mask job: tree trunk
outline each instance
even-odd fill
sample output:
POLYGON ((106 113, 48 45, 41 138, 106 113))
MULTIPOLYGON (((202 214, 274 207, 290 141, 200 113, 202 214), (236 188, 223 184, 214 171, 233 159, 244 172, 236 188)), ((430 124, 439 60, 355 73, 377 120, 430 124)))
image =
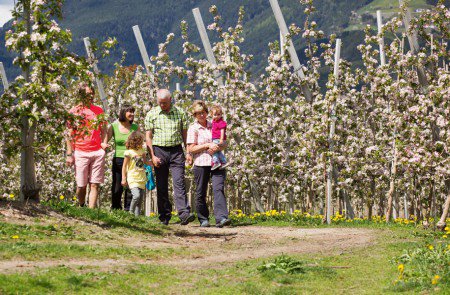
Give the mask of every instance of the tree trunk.
MULTIPOLYGON (((35 140, 36 124, 32 124, 27 116, 23 116, 21 119, 21 175, 20 198, 21 201, 30 200, 39 201, 39 194, 40 188, 37 183, 35 168, 35 161, 33 144, 35 140)), ((28 35, 31 35, 31 15, 30 2, 25 0, 24 5, 23 19, 25 20, 26 29, 28 35)), ((26 82, 31 82, 30 72, 30 68, 27 66, 23 68, 23 75, 26 82)), ((26 94, 23 94, 23 100, 25 101, 28 99, 26 94)))
POLYGON ((392 210, 393 204, 393 200, 395 196, 395 184, 397 168, 397 149, 396 144, 394 138, 394 152, 393 156, 394 156, 392 163, 390 179, 390 185, 389 190, 387 196, 388 201, 386 217, 386 222, 390 222, 391 220, 392 210))
POLYGON ((247 173, 246 176, 246 177, 249 184, 251 196, 252 196, 252 200, 254 204, 256 211, 262 213, 264 212, 264 208, 261 202, 261 196, 259 193, 259 192, 252 181, 249 177, 247 173))
POLYGON ((373 211, 373 200, 375 196, 375 187, 376 189, 375 183, 375 179, 376 178, 372 177, 371 182, 371 193, 368 198, 367 201, 367 206, 368 214, 367 212, 368 220, 370 220, 372 219, 373 211))
POLYGON ((443 231, 446 226, 446 218, 447 218, 450 206, 450 179, 446 179, 445 183, 447 194, 446 202, 445 202, 442 214, 440 219, 438 223, 437 224, 437 228, 443 231))
POLYGON ((343 191, 343 196, 345 204, 346 210, 346 217, 350 219, 354 219, 355 217, 355 213, 351 203, 349 199, 347 191, 343 191))

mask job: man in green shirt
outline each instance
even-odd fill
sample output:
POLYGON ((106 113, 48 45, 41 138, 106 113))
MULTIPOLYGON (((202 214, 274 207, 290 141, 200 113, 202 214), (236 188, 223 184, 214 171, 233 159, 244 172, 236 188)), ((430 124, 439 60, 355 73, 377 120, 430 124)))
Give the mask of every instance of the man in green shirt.
POLYGON ((182 225, 186 225, 190 222, 194 221, 195 217, 190 211, 185 185, 185 156, 183 151, 182 144, 186 147, 186 141, 188 125, 186 113, 181 109, 171 104, 171 94, 169 90, 160 88, 157 92, 157 104, 159 105, 148 112, 145 119, 146 143, 151 155, 155 170, 157 194, 157 201, 159 218, 163 224, 167 225, 171 217, 172 205, 169 200, 168 187, 169 170, 171 171, 173 180, 174 198, 176 208, 182 225))

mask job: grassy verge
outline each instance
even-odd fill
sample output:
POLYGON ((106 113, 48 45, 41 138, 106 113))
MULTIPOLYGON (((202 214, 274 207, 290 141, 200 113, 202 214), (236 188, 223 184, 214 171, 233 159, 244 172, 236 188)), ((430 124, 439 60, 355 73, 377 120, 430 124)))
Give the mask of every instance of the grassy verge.
MULTIPOLYGON (((421 291, 413 286, 401 287, 394 284, 397 274, 397 266, 389 261, 402 254, 404 250, 414 248, 423 242, 422 237, 410 235, 408 231, 397 229, 381 232, 376 243, 370 247, 332 255, 320 254, 312 255, 288 256, 294 261, 299 261, 303 266, 299 273, 286 273, 275 270, 261 271, 261 266, 273 263, 275 258, 248 260, 207 269, 190 270, 156 265, 137 265, 123 269, 104 272, 99 271, 94 268, 78 268, 56 267, 32 273, 4 275, 0 275, 0 292, 5 294, 24 293, 30 294, 55 293, 75 294, 80 292, 84 294, 112 293, 135 294, 187 294, 192 293, 203 294, 362 294, 412 294, 421 291)), ((445 294, 445 290, 437 288, 435 292, 445 294)))
POLYGON ((161 258, 167 256, 173 256, 181 254, 181 250, 176 250, 172 248, 156 249, 152 249, 148 247, 139 247, 116 246, 110 247, 106 246, 92 245, 65 244, 49 242, 43 243, 37 243, 21 241, 17 242, 4 243, 0 244, 0 259, 5 260, 20 259, 29 260, 62 259, 79 259, 83 260, 88 259, 140 259, 140 260, 161 258))
MULTIPOLYGON (((13 224, 0 220, 0 260, 26 259, 39 261, 73 259, 94 261, 100 259, 136 260, 134 265, 116 267, 76 266, 52 266, 27 272, 0 275, 0 294, 43 294, 47 293, 64 294, 150 294, 298 294, 399 294, 414 294, 421 291, 445 294, 447 286, 443 278, 432 284, 412 284, 399 282, 398 258, 408 251, 420 248, 429 249, 432 244, 437 248, 436 240, 444 240, 443 233, 422 230, 413 223, 388 223, 369 221, 348 222, 337 216, 332 227, 354 227, 376 229, 374 233, 377 237, 374 243, 368 247, 351 249, 338 253, 333 252, 286 256, 300 268, 298 272, 283 272, 277 268, 283 268, 282 263, 273 268, 280 261, 275 257, 248 260, 199 268, 161 266, 157 262, 191 256, 197 249, 184 248, 153 249, 149 246, 137 246, 110 242, 119 236, 159 238, 171 231, 171 227, 167 228, 159 225, 156 218, 137 217, 122 211, 93 210, 76 207, 64 202, 46 204, 67 216, 74 217, 61 220, 43 220, 36 219, 28 224, 13 224), (102 230, 101 234, 94 235, 91 224, 102 230), (267 271, 260 271, 265 266, 269 266, 267 271), (83 220, 83 223, 77 224, 77 220, 83 220), (102 235, 111 236, 102 239, 102 235)), ((251 225, 271 226, 326 227, 315 217, 277 215, 272 212, 270 216, 262 217, 235 216, 232 223, 237 226, 251 225)), ((413 267, 405 263, 405 276, 413 267)))

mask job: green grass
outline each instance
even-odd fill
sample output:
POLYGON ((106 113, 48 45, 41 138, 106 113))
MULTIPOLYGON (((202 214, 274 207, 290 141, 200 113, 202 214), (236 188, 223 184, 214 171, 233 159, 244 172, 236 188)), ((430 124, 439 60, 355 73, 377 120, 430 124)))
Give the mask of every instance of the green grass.
MULTIPOLYGON (((360 14, 364 13, 368 13, 375 14, 377 10, 382 10, 383 13, 388 12, 398 12, 399 10, 399 3, 398 1, 386 0, 375 0, 373 1, 367 5, 361 8, 357 11, 360 14)), ((421 8, 425 8, 429 7, 425 0, 412 0, 409 2, 409 6, 413 9, 421 8)))
POLYGON ((153 249, 146 247, 108 246, 91 245, 67 244, 57 243, 51 242, 37 243, 21 241, 15 242, 8 242, 0 244, 0 260, 7 260, 17 259, 32 260, 55 259, 75 259, 73 258, 85 259, 154 259, 167 256, 173 256, 182 253, 182 250, 170 248, 158 249, 153 249))
POLYGON ((73 239, 77 236, 74 231, 74 227, 66 225, 51 224, 49 225, 24 225, 12 224, 0 221, 0 240, 7 240, 15 236, 24 238, 37 239, 44 239, 50 237, 57 237, 67 239, 73 239))
POLYGON ((57 267, 40 271, 36 274, 30 275, 12 274, 14 275, 0 275, 1 284, 0 291, 3 294, 81 294, 122 294, 148 294, 156 291, 161 288, 169 291, 175 284, 180 283, 180 271, 171 268, 155 266, 151 266, 139 266, 107 272, 100 272, 93 268, 85 268, 81 267, 74 269, 63 267, 57 267))
POLYGON ((129 229, 133 231, 148 234, 161 236, 164 232, 164 227, 160 225, 156 219, 143 216, 136 217, 128 212, 120 210, 115 210, 111 211, 103 209, 99 209, 93 210, 85 207, 81 208, 67 202, 61 202, 57 200, 51 200, 42 204, 48 206, 52 209, 60 212, 68 216, 86 221, 91 222, 104 228, 113 228, 117 227, 129 229))
MULTIPOLYGON (((150 293, 161 294, 300 294, 390 294, 414 294, 423 290, 418 285, 394 284, 398 275, 397 264, 392 261, 406 251, 430 243, 441 237, 441 233, 426 231, 411 225, 375 223, 349 224, 333 224, 333 227, 353 227, 373 229, 374 243, 366 247, 299 255, 285 255, 289 261, 297 261, 302 270, 297 273, 282 273, 272 269, 262 272, 260 267, 280 260, 273 257, 237 261, 233 263, 192 268, 163 266, 158 263, 168 259, 172 261, 197 254, 199 250, 184 247, 176 248, 153 249, 145 244, 141 246, 110 243, 111 238, 127 236, 153 239, 162 237, 174 229, 161 227, 155 218, 135 217, 128 213, 119 211, 93 210, 75 207, 63 202, 46 204, 65 215, 75 218, 66 220, 38 219, 28 225, 8 223, 4 220, 0 221, 0 260, 56 261, 51 266, 22 273, 0 274, 0 294, 42 294, 46 293, 61 294, 146 294, 150 293), (65 259, 70 260, 95 261, 101 259, 134 260, 135 264, 124 266, 101 268, 92 263, 87 266, 55 266, 64 263, 65 259), (102 228, 100 235, 112 236, 104 239, 90 232, 98 226, 102 228), (84 220, 78 225, 76 220, 84 220)), ((322 224, 298 224, 283 220, 260 221, 255 225, 279 227, 286 226, 311 227, 328 227, 322 224)), ((247 220, 234 220, 234 225, 251 226, 247 220)), ((436 293, 446 294, 444 290, 437 289, 436 293)), ((229 250, 226 243, 223 251, 229 250)))
POLYGON ((420 239, 412 236, 405 231, 397 229, 395 230, 382 232, 374 245, 337 254, 294 255, 289 257, 303 262, 305 272, 294 274, 285 274, 274 271, 261 272, 257 269, 262 265, 271 262, 274 258, 258 259, 237 262, 231 265, 225 265, 221 268, 188 270, 156 265, 138 265, 116 271, 102 272, 92 268, 78 268, 56 267, 39 271, 35 273, 0 275, 0 293, 9 294, 21 293, 32 294, 53 293, 60 294, 64 293, 73 294, 79 292, 86 294, 102 293, 103 294, 120 292, 126 294, 147 294, 151 292, 161 294, 187 294, 191 293, 206 294, 365 294, 397 294, 402 291, 406 294, 414 294, 417 290, 393 285, 397 275, 396 265, 390 262, 392 258, 401 254, 404 250, 416 247, 420 239))

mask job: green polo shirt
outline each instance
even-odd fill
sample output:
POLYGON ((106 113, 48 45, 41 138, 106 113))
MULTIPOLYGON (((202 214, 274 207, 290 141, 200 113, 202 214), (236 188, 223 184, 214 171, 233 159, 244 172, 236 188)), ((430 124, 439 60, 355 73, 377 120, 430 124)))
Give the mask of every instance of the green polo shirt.
POLYGON ((165 112, 158 106, 148 112, 145 119, 145 128, 147 131, 151 130, 153 135, 152 144, 158 146, 169 147, 179 145, 183 143, 182 131, 188 129, 188 120, 186 112, 179 108, 172 105, 169 112, 165 112))

